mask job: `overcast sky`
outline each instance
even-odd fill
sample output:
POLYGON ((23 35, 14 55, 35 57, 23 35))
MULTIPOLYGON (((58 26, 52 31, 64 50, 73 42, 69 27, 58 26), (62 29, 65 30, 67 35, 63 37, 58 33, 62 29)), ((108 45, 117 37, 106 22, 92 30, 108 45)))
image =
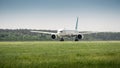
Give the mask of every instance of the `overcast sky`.
POLYGON ((76 17, 79 17, 79 25, 78 30, 83 31, 109 31, 120 32, 120 0, 0 0, 0 29, 26 29, 24 28, 31 29, 51 29, 55 30, 63 28, 70 29, 75 29, 76 17))

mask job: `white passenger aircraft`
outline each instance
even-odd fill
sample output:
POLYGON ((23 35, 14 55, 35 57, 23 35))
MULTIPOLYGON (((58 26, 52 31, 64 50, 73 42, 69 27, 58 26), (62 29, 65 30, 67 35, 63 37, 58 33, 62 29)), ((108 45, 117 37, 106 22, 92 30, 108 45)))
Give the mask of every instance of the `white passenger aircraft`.
POLYGON ((38 31, 30 31, 32 32, 46 34, 50 34, 52 39, 60 38, 60 41, 64 41, 64 37, 75 37, 75 41, 80 41, 78 40, 83 39, 83 34, 87 34, 89 32, 80 32, 76 29, 78 29, 78 18, 77 16, 76 27, 75 25, 75 30, 69 30, 61 29, 57 30, 57 33, 50 32, 38 31))

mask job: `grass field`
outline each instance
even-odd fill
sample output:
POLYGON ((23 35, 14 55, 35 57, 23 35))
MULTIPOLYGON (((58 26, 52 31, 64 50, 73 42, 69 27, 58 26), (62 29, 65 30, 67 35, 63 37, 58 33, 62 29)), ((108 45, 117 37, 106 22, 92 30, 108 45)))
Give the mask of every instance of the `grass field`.
POLYGON ((71 42, 60 42, 56 41, 52 42, 48 41, 49 42, 40 42, 32 41, 30 42, 0 42, 0 68, 120 68, 120 41, 95 41, 89 42, 89 41, 71 42))

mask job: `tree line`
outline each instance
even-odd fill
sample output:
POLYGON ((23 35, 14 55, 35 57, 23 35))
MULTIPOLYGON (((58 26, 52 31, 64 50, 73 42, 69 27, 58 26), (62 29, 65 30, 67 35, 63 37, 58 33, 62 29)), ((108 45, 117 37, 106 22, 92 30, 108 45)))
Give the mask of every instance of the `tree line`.
MULTIPOLYGON (((53 39, 51 39, 51 35, 42 34, 30 32, 31 31, 36 29, 0 29, 0 41, 53 41, 53 39)), ((104 40, 102 41, 107 40, 120 40, 120 32, 99 32, 97 33, 85 34, 83 39, 81 40, 91 40, 89 41, 96 40, 102 40, 100 41, 104 40)), ((44 31, 57 32, 56 30, 41 30, 39 31, 44 31)), ((74 39, 65 38, 65 40, 72 40, 74 39)))

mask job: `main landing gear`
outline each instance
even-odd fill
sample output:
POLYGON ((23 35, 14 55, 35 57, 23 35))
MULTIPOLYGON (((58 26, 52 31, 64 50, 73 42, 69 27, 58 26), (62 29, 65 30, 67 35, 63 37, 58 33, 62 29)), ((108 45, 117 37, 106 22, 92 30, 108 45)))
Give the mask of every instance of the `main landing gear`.
POLYGON ((79 41, 76 37, 75 40, 75 41, 79 41))
POLYGON ((75 41, 79 41, 79 40, 76 36, 75 41))
POLYGON ((64 41, 64 39, 62 38, 60 38, 60 41, 64 41))

